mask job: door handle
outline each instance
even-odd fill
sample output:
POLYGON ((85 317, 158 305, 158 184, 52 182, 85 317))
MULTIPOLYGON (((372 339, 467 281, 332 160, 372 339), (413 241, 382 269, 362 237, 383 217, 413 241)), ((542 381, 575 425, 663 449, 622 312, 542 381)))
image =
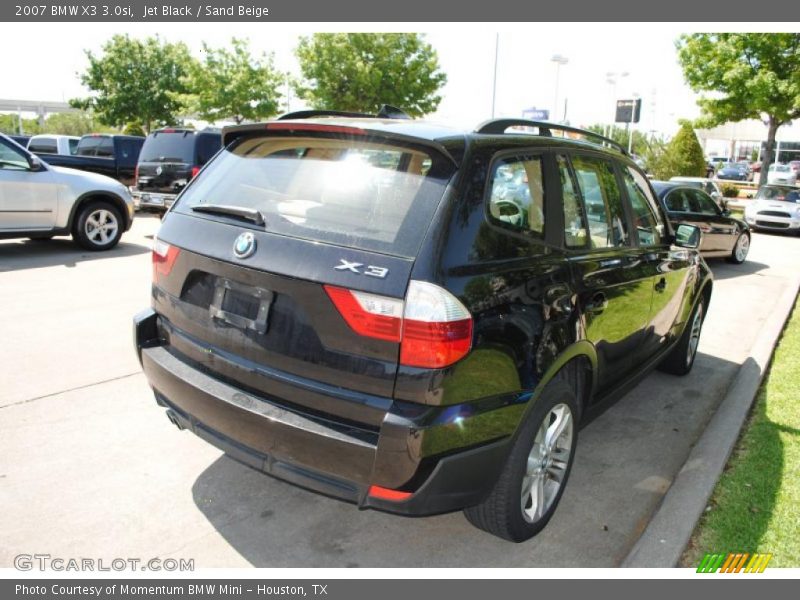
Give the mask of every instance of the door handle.
POLYGON ((589 302, 586 303, 585 308, 585 312, 595 313, 602 312, 608 305, 608 301, 605 295, 601 292, 596 292, 592 297, 589 302))
POLYGON ((665 278, 663 277, 655 284, 654 288, 656 292, 663 292, 666 288, 667 283, 665 278))

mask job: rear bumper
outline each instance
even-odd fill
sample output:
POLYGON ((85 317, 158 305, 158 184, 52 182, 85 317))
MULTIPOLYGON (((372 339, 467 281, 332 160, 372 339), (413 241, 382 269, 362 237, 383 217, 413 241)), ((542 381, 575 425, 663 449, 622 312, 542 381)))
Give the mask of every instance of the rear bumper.
MULTIPOLYGON (((513 431, 503 436, 460 447, 465 427, 469 430, 471 419, 498 420, 484 411, 455 423, 442 421, 439 409, 428 407, 409 410, 408 403, 399 403, 388 412, 380 431, 368 431, 288 408, 224 382, 184 361, 160 343, 157 337, 156 313, 147 309, 134 318, 135 343, 143 369, 155 393, 157 402, 166 408, 169 418, 178 426, 189 430, 237 460, 265 473, 308 489, 357 504, 360 508, 372 508, 400 514, 421 515, 448 512, 476 504, 488 495, 504 465, 513 431), (371 484, 381 485, 382 474, 391 469, 392 461, 407 463, 410 456, 424 446, 427 435, 436 441, 437 455, 425 457, 423 451, 414 459, 417 470, 403 489, 411 494, 398 502, 369 496, 371 484)), ((495 406, 491 412, 507 409, 509 405, 495 406)), ((452 406, 440 412, 454 413, 452 406)))
POLYGON ((166 210, 172 206, 177 195, 175 194, 144 192, 134 187, 130 187, 130 192, 133 199, 135 209, 138 210, 142 208, 153 208, 166 210))

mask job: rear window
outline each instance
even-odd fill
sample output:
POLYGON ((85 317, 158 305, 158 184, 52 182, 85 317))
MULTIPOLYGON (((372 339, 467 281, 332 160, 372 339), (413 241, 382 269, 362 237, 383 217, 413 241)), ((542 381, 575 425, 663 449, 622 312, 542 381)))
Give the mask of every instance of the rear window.
POLYGON ((28 145, 28 150, 35 153, 50 153, 54 154, 57 153, 57 141, 53 138, 33 138, 28 145))
POLYGON ((139 157, 139 162, 174 162, 190 164, 194 164, 195 134, 189 131, 178 131, 176 132, 156 132, 147 137, 141 150, 139 157))
MULTIPOLYGON (((191 207, 202 203, 240 206, 259 210, 266 216, 266 231, 288 236, 406 257, 414 258, 454 168, 443 157, 419 148, 369 140, 313 137, 281 137, 259 136, 244 139, 222 152, 186 190, 175 208, 180 212, 192 215, 191 207)), ((203 214, 202 218, 227 218, 203 214)), ((243 221, 243 227, 255 227, 243 221)))

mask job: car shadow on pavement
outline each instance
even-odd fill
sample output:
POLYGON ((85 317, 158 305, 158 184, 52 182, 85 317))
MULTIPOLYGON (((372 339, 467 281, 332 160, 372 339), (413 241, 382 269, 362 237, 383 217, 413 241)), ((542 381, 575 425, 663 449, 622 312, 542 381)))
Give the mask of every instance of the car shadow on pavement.
MULTIPOLYGON (((534 539, 522 544, 507 543, 471 527, 460 512, 420 518, 398 516, 371 510, 360 511, 353 505, 308 491, 267 476, 222 455, 201 473, 192 486, 193 501, 221 537, 251 564, 258 567, 494 567, 606 567, 619 565, 643 531, 718 406, 739 369, 739 364, 700 352, 691 375, 679 378, 655 371, 581 431, 575 466, 563 499, 550 524, 534 539)), ((211 553, 203 567, 217 567, 211 553)))
POLYGON ((747 260, 741 264, 735 264, 729 263, 724 259, 707 259, 707 263, 711 269, 715 280, 721 280, 755 274, 765 269, 769 268, 769 265, 763 263, 747 260))
POLYGON ((4 243, 0 243, 0 273, 4 272, 27 269, 43 268, 55 266, 75 267, 78 263, 96 260, 132 256, 150 252, 150 247, 138 244, 121 241, 115 248, 105 251, 94 252, 83 249, 77 245, 69 238, 54 238, 49 240, 27 240, 4 243))

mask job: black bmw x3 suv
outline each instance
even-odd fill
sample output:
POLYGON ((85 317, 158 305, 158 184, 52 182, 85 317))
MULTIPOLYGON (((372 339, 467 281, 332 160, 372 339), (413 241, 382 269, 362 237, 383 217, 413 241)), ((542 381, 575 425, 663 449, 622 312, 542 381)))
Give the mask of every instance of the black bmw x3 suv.
POLYGON ((697 251, 701 232, 689 224, 672 229, 643 173, 616 143, 589 132, 553 124, 511 119, 491 120, 468 132, 400 118, 317 111, 289 114, 273 122, 225 129, 222 150, 185 189, 165 217, 153 248, 152 307, 135 316, 135 344, 145 374, 170 420, 254 468, 297 485, 371 508, 412 516, 463 510, 472 524, 507 540, 524 541, 542 529, 555 511, 571 469, 580 427, 657 365, 679 376, 691 370, 712 288, 710 271, 697 251))

